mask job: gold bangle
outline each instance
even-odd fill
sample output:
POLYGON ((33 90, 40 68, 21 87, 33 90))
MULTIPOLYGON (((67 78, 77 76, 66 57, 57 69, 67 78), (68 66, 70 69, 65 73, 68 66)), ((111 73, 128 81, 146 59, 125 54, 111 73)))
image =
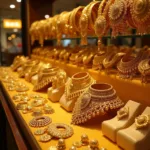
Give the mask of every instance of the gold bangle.
POLYGON ((52 122, 51 118, 50 118, 47 116, 39 116, 41 117, 36 117, 32 119, 29 123, 30 126, 33 127, 42 127, 46 126, 52 122))
POLYGON ((96 19, 98 15, 98 10, 100 3, 99 1, 93 1, 90 5, 88 9, 88 20, 89 18, 88 29, 91 31, 95 30, 94 29, 94 24, 96 19))
POLYGON ((64 138, 62 139, 67 138, 68 138, 72 136, 74 132, 73 133, 73 128, 71 126, 61 123, 53 123, 49 125, 48 129, 48 133, 52 136, 58 138, 64 138), (59 128, 63 128, 64 130, 62 133, 60 129, 59 131, 59 128))
POLYGON ((80 7, 75 8, 72 13, 70 18, 72 23, 72 25, 75 30, 75 31, 79 32, 79 22, 82 12, 84 8, 83 6, 78 6, 80 7))

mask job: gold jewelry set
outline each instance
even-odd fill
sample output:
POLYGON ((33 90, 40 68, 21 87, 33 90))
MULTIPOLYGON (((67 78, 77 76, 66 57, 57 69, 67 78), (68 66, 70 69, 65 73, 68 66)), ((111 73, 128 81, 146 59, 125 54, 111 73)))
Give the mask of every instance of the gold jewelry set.
POLYGON ((38 82, 34 86, 33 90, 36 91, 38 91, 52 86, 52 84, 54 88, 54 83, 57 87, 58 85, 61 86, 63 84, 65 84, 67 78, 66 74, 64 70, 60 69, 57 67, 51 67, 49 68, 45 68, 38 73, 38 82), (60 78, 62 78, 62 81, 59 81, 60 78), (63 83, 60 83, 61 82, 63 83))
POLYGON ((140 68, 142 64, 140 62, 148 58, 149 56, 149 51, 147 47, 146 49, 144 48, 142 49, 134 56, 133 57, 131 52, 130 52, 125 55, 122 58, 117 65, 118 73, 119 71, 119 76, 122 78, 131 78, 131 79, 136 76, 137 76, 138 72, 139 72, 138 67, 140 70, 140 68))
MULTIPOLYGON (((79 66, 83 66, 86 68, 88 67, 89 69, 92 65, 92 68, 96 70, 100 70, 105 69, 104 71, 107 73, 112 70, 116 73, 118 72, 119 77, 124 78, 129 78, 131 79, 139 74, 139 72, 141 73, 142 77, 142 82, 148 82, 149 71, 148 58, 150 55, 149 48, 150 47, 146 46, 140 49, 138 49, 134 47, 130 48, 126 46, 118 47, 120 48, 113 46, 101 46, 101 50, 99 53, 94 46, 93 49, 91 47, 82 49, 82 50, 77 51, 77 50, 75 47, 72 51, 71 49, 72 53, 68 59, 72 63, 75 65, 79 66), (134 51, 138 50, 138 52, 136 52, 134 51)), ((62 51, 59 49, 59 53, 58 58, 61 62, 62 55, 65 55, 66 52, 63 48, 62 51)), ((35 50, 33 55, 35 56, 36 52, 35 50)), ((39 55, 41 54, 39 53, 38 53, 39 55)), ((43 56, 46 57, 48 56, 43 56)))
MULTIPOLYGON (((81 136, 81 141, 77 141, 71 144, 73 145, 68 149, 71 150, 77 150, 77 149, 82 147, 82 150, 107 150, 107 149, 103 147, 99 147, 99 145, 98 140, 95 139, 89 140, 88 135, 84 134, 82 135, 81 136)), ((58 141, 57 145, 55 146, 51 146, 47 149, 50 150, 64 150, 66 149, 66 145, 65 140, 60 138, 58 141)))
MULTIPOLYGON (((51 38, 59 38, 59 44, 62 37, 62 34, 64 34, 68 37, 74 37, 74 35, 78 36, 80 32, 81 36, 81 45, 87 45, 87 41, 86 37, 95 33, 98 37, 98 54, 85 53, 80 55, 80 53, 70 55, 70 60, 77 58, 76 64, 81 66, 81 63, 88 66, 87 63, 93 61, 93 68, 100 69, 103 67, 110 68, 115 65, 119 61, 118 69, 120 77, 125 78, 132 78, 138 72, 136 67, 138 63, 134 64, 134 61, 132 61, 134 66, 122 70, 123 66, 127 66, 131 63, 125 63, 122 61, 126 61, 126 58, 130 60, 130 57, 127 56, 120 61, 120 60, 124 54, 122 53, 117 53, 116 55, 112 53, 104 60, 106 56, 102 46, 101 41, 102 36, 106 35, 110 28, 112 28, 112 36, 116 36, 119 34, 125 34, 129 32, 129 28, 137 28, 138 33, 143 34, 148 33, 150 30, 149 26, 150 26, 149 20, 150 16, 150 11, 149 9, 150 5, 149 1, 143 0, 109 0, 111 1, 106 0, 102 0, 101 2, 94 1, 88 4, 87 6, 83 7, 80 6, 74 9, 70 12, 63 12, 59 15, 54 16, 49 19, 36 22, 33 23, 30 30, 32 39, 36 40, 40 35, 38 29, 41 31, 42 26, 45 28, 44 21, 47 26, 49 21, 49 30, 53 36, 48 36, 51 38)), ((147 80, 142 73, 142 82, 147 82, 147 80)), ((53 58, 58 59, 57 56, 53 58)), ((42 31, 48 31, 43 29, 42 31)), ((141 73, 141 68, 140 71, 141 73)))
MULTIPOLYGON (((141 114, 143 115, 139 115, 139 116, 135 118, 134 125, 135 123, 135 128, 138 130, 146 128, 150 126, 150 115, 146 114, 141 114)), ((125 107, 121 108, 121 109, 117 111, 117 115, 118 121, 120 120, 124 120, 123 119, 128 117, 130 112, 129 109, 129 107, 125 107)))
POLYGON ((4 74, 2 71, 2 81, 6 83, 7 88, 9 91, 24 92, 28 91, 29 90, 28 86, 21 82, 19 82, 19 79, 14 77, 15 76, 11 76, 9 72, 11 71, 7 71, 7 74, 4 70, 4 74))
POLYGON ((18 110, 22 110, 22 112, 23 114, 32 113, 33 116, 41 116, 43 114, 50 114, 54 113, 54 109, 50 106, 47 103, 46 105, 47 101, 45 98, 44 98, 36 94, 33 94, 29 95, 25 92, 18 92, 20 93, 16 94, 12 97, 13 102, 14 101, 19 103, 16 105, 16 107, 18 110))
POLYGON ((16 56, 14 60, 12 66, 11 64, 11 68, 13 71, 17 71, 18 68, 23 66, 28 60, 28 57, 20 56, 16 56))
POLYGON ((78 99, 73 110, 72 123, 75 124, 81 124, 86 122, 89 120, 98 116, 102 116, 110 113, 115 110, 116 110, 124 105, 124 103, 116 94, 116 92, 111 85, 102 83, 103 84, 98 83, 100 84, 92 84, 78 99))
POLYGON ((71 126, 61 123, 51 123, 48 127, 48 133, 54 137, 59 139, 63 139, 68 138, 72 136, 74 132, 73 133, 73 128, 71 126), (61 129, 63 130, 60 130, 61 129))
POLYGON ((32 119, 29 123, 30 126, 33 127, 37 128, 38 127, 42 127, 46 126, 52 122, 52 121, 49 117, 45 116, 38 116, 40 117, 36 117, 32 119))
POLYGON ((89 86, 95 82, 95 80, 88 74, 90 73, 84 72, 80 72, 75 74, 69 79, 68 80, 66 84, 65 90, 64 97, 62 96, 61 100, 62 98, 62 102, 64 98, 66 100, 66 104, 69 103, 69 107, 68 105, 70 111, 72 111, 77 100, 80 96, 89 86))
POLYGON ((138 66, 138 69, 142 76, 142 82, 145 83, 149 82, 150 72, 150 59, 145 59, 141 61, 138 66))
POLYGON ((19 72, 18 70, 19 76, 21 78, 25 77, 25 74, 30 72, 33 67, 34 66, 38 64, 39 62, 40 61, 33 60, 29 60, 24 64, 23 64, 22 68, 19 72))
MULTIPOLYGON (((39 95, 35 94, 32 94, 28 95, 28 93, 24 92, 27 90, 23 90, 24 84, 20 82, 18 83, 16 83, 16 84, 18 88, 18 93, 13 96, 12 98, 15 102, 19 102, 16 104, 16 108, 17 110, 21 110, 23 114, 30 113, 32 113, 33 116, 35 116, 29 123, 29 125, 32 127, 39 128, 46 126, 52 122, 51 118, 50 118, 47 116, 43 116, 44 112, 46 114, 50 114, 54 113, 54 109, 50 106, 48 104, 44 104, 48 101, 47 100, 39 95)), ((48 128, 48 130, 44 129, 39 130, 34 133, 36 135, 41 135, 39 141, 42 142, 47 142, 51 140, 53 136, 58 138, 60 137, 64 138, 67 138, 73 135, 73 128, 65 124, 59 124, 61 123, 54 124, 54 123, 50 125, 48 128), (64 131, 60 131, 59 129, 61 128, 65 130, 64 131), (55 133, 54 131, 55 129, 55 133)), ((59 71, 59 74, 57 71, 60 69, 58 68, 47 68, 42 70, 45 73, 39 75, 39 80, 41 81, 43 77, 43 74, 46 77, 53 75, 54 77, 54 81, 53 86, 55 89, 54 84, 55 82, 56 86, 64 84, 66 79, 66 73, 63 71, 59 71), (59 80, 57 83, 56 78, 57 77, 59 77, 60 82, 59 80), (49 69, 52 69, 50 72, 49 69)), ((13 77, 12 76, 8 76, 10 74, 4 70, 3 69, 3 73, 2 77, 5 73, 8 77, 6 78, 10 80, 6 80, 8 84, 9 83, 14 83, 13 77)))
POLYGON ((100 51, 101 40, 102 36, 106 35, 111 27, 112 31, 112 36, 116 36, 119 34, 124 34, 129 33, 129 28, 136 28, 138 32, 138 33, 143 34, 148 33, 150 30, 149 26, 150 26, 149 20, 150 18, 150 5, 149 1, 143 0, 109 0, 96 1, 94 0, 86 6, 85 7, 81 6, 78 7, 69 12, 65 11, 60 14, 55 16, 48 19, 37 21, 33 23, 32 24, 30 28, 31 39, 31 43, 33 44, 35 40, 39 40, 39 42, 43 47, 43 43, 44 39, 52 38, 57 38, 58 43, 60 46, 61 39, 64 34, 67 37, 72 37, 76 36, 77 37, 80 32, 81 38, 81 44, 83 45, 87 45, 87 41, 86 37, 89 35, 94 35, 94 31, 98 38, 98 48, 100 51))
MULTIPOLYGON (((29 124, 32 127, 39 128, 33 133, 37 136, 41 136, 40 137, 39 141, 42 142, 47 142, 54 138, 60 139, 58 141, 57 148, 64 145, 62 145, 64 142, 60 140, 63 140, 72 136, 74 132, 72 127, 66 124, 60 123, 51 123, 52 121, 49 117, 45 116, 40 116, 42 117, 36 117, 31 120, 29 124), (40 127, 45 127, 43 126, 47 126, 46 128, 42 128, 40 127), (49 124, 51 125, 48 125, 49 124)), ((66 148, 65 146, 64 148, 66 148)))

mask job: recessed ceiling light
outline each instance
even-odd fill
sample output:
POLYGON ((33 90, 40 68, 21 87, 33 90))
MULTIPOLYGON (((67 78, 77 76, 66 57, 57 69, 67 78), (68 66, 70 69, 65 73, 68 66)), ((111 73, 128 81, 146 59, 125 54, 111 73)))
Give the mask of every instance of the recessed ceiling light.
POLYGON ((11 9, 14 9, 15 7, 14 3, 13 5, 12 3, 10 6, 11 9))
POLYGON ((17 2, 21 2, 23 0, 16 0, 17 2))
POLYGON ((47 13, 45 16, 46 19, 50 17, 47 13))

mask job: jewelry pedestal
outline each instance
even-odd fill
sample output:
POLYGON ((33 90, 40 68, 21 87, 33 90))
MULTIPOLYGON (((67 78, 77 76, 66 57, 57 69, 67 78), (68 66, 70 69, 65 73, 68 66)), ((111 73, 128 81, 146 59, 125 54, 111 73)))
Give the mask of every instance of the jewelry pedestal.
POLYGON ((64 93, 59 102, 62 108, 63 107, 66 111, 71 112, 72 112, 73 108, 75 104, 76 100, 72 101, 74 100, 67 100, 65 95, 64 93))
MULTIPOLYGON (((150 148, 150 125, 147 126, 149 127, 145 127, 140 129, 136 129, 135 123, 133 123, 130 127, 122 130, 118 131, 117 136, 117 142, 118 146, 119 146, 126 150, 149 150, 150 148)), ((150 115, 150 107, 146 107, 146 108, 142 114, 143 115, 150 115)))
POLYGON ((117 116, 110 120, 104 121, 102 124, 102 131, 104 135, 114 142, 116 142, 116 138, 117 132, 121 129, 127 128, 129 126, 133 123, 136 116, 140 113, 141 109, 141 104, 133 101, 131 100, 130 100, 126 103, 125 108, 129 108, 129 112, 128 116, 125 117, 119 120, 118 121, 118 117, 117 116))
POLYGON ((17 70, 18 73, 22 71, 23 67, 19 67, 17 70))
POLYGON ((49 99, 53 102, 58 102, 64 93, 65 89, 65 85, 63 86, 62 86, 58 88, 54 89, 53 87, 48 88, 48 99, 49 99))
POLYGON ((31 83, 34 85, 36 85, 38 81, 38 74, 34 75, 31 79, 31 83))

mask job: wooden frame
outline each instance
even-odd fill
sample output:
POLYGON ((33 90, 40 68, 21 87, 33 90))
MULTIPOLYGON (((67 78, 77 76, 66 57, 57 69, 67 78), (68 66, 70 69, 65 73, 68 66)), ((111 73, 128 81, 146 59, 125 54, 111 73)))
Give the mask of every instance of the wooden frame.
POLYGON ((10 99, 10 98, 2 83, 0 83, 0 97, 2 104, 3 107, 9 123, 15 139, 17 145, 19 150, 29 150, 27 149, 39 150, 41 149, 32 134, 19 112, 16 110, 15 106, 10 99))

